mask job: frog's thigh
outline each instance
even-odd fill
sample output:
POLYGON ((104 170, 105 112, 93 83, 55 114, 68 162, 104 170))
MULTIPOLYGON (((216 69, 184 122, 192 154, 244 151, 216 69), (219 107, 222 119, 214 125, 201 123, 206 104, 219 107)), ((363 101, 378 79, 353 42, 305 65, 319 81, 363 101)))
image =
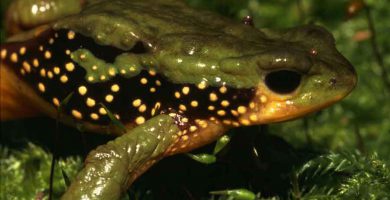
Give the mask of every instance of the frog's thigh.
POLYGON ((144 124, 133 129, 122 136, 99 147, 91 152, 86 159, 84 169, 78 175, 76 179, 71 185, 68 190, 61 199, 119 199, 122 192, 126 191, 133 180, 160 158, 163 153, 174 143, 176 135, 179 130, 172 118, 166 115, 159 115, 149 120, 144 124))

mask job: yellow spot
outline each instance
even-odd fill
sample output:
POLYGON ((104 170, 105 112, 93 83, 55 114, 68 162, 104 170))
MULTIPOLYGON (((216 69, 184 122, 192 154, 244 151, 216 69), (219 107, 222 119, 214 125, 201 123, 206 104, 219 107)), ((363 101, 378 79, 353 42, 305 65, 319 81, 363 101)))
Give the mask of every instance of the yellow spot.
POLYGON ((60 80, 62 83, 66 83, 68 81, 68 77, 66 75, 62 75, 60 78, 60 80))
POLYGON ((78 91, 80 94, 81 95, 85 95, 87 92, 87 88, 84 86, 80 86, 78 89, 78 91))
POLYGON ((24 69, 20 69, 20 73, 23 75, 25 75, 25 73, 26 73, 24 69))
POLYGON ((51 57, 52 56, 50 51, 45 51, 45 54, 44 55, 46 59, 50 59, 51 57))
POLYGON ((150 87, 150 92, 152 93, 156 92, 156 88, 152 87, 151 89, 150 87))
POLYGON ((266 103, 267 101, 267 97, 265 95, 261 95, 260 99, 261 103, 266 103))
POLYGON ((139 125, 144 123, 145 122, 145 118, 141 116, 139 117, 137 117, 135 121, 137 125, 138 124, 139 125))
POLYGON ((65 67, 69 72, 73 71, 75 68, 74 64, 71 62, 70 62, 66 64, 65 67))
POLYGON ((18 57, 16 53, 12 53, 10 58, 12 62, 17 63, 18 61, 18 57))
POLYGON ((189 128, 190 132, 195 132, 197 129, 197 127, 195 126, 190 126, 190 130, 189 128))
POLYGON ((133 101, 132 104, 134 107, 139 107, 140 106, 142 102, 141 99, 137 99, 133 101))
POLYGON ((111 91, 116 92, 117 92, 121 89, 120 88, 118 84, 113 84, 111 87, 111 91))
MULTIPOLYGON (((180 138, 184 141, 187 141, 189 139, 188 135, 185 135, 180 138)), ((183 146, 183 148, 184 148, 184 147, 183 146)))
POLYGON ((183 87, 182 89, 182 93, 185 95, 188 95, 190 91, 190 88, 186 86, 187 87, 183 87))
POLYGON ((20 55, 24 55, 26 52, 26 47, 21 47, 19 51, 20 55))
POLYGON ((52 38, 49 39, 49 44, 53 44, 54 43, 54 39, 52 38))
POLYGON ((40 71, 40 75, 43 77, 46 77, 46 70, 45 69, 41 69, 40 71))
POLYGON ((31 67, 29 63, 25 61, 23 63, 23 67, 26 71, 27 72, 31 72, 31 67))
POLYGON ((42 83, 38 83, 38 87, 41 92, 45 92, 46 89, 44 84, 42 83))
POLYGON ((222 86, 222 88, 221 86, 219 90, 220 92, 220 93, 224 94, 225 92, 226 94, 227 90, 226 86, 222 86))
POLYGON ((149 74, 152 76, 155 76, 156 75, 156 71, 152 70, 149 70, 149 74))
POLYGON ((105 75, 101 75, 100 78, 100 80, 105 80, 106 78, 106 76, 105 75))
POLYGON ((258 120, 258 116, 255 114, 251 114, 249 117, 250 121, 256 122, 258 120))
POLYGON ((156 112, 156 109, 154 107, 151 111, 151 116, 154 116, 156 112))
POLYGON ((33 59, 33 66, 35 67, 39 67, 39 63, 38 59, 34 58, 36 59, 33 59))
POLYGON ((197 107, 198 105, 198 101, 194 101, 196 100, 192 101, 191 102, 191 106, 193 107, 197 107))
POLYGON ((250 108, 253 109, 254 109, 256 104, 253 102, 252 101, 249 105, 250 108))
POLYGON ((190 120, 188 118, 184 117, 184 119, 183 117, 181 121, 185 123, 186 123, 190 120))
POLYGON ((239 127, 241 125, 237 122, 233 122, 232 125, 236 127, 239 127))
POLYGON ((176 91, 175 94, 174 94, 177 99, 179 99, 181 97, 180 93, 176 91))
POLYGON ((214 93, 210 93, 209 97, 210 101, 217 101, 218 99, 217 95, 214 93))
POLYGON ((114 115, 115 117, 116 118, 119 120, 120 120, 120 116, 117 114, 114 115))
POLYGON ((126 70, 122 69, 120 71, 121 74, 126 74, 126 70))
POLYGON ((206 88, 206 86, 207 86, 205 81, 203 81, 198 84, 198 88, 201 89, 201 90, 206 88))
POLYGON ((101 115, 106 115, 107 114, 107 110, 106 112, 105 108, 101 108, 100 107, 99 112, 101 115))
POLYGON ((242 114, 246 113, 247 109, 245 106, 239 106, 237 110, 239 114, 242 114))
POLYGON ((138 111, 142 113, 145 112, 147 108, 145 104, 144 104, 140 106, 138 110, 140 110, 138 111))
POLYGON ((158 80, 155 81, 155 82, 157 86, 161 86, 161 82, 158 80))
POLYGON ((240 122, 242 125, 250 125, 251 124, 249 120, 245 119, 241 119, 240 122))
POLYGON ((238 115, 239 117, 239 113, 235 110, 231 110, 232 115, 237 117, 238 115))
POLYGON ((219 116, 225 116, 226 114, 227 113, 223 110, 218 110, 217 113, 219 116))
POLYGON ((147 84, 148 80, 145 78, 141 78, 141 81, 140 79, 141 84, 147 84))
POLYGON ((70 55, 71 53, 72 52, 68 49, 65 51, 66 55, 70 55))
POLYGON ((98 68, 96 65, 93 65, 92 68, 92 70, 96 71, 98 68))
POLYGON ((214 106, 208 106, 208 110, 212 111, 216 109, 215 108, 214 106))
POLYGON ((81 60, 84 60, 86 57, 86 55, 84 54, 82 54, 79 56, 81 60))
POLYGON ((50 70, 49 72, 48 70, 47 75, 50 79, 53 78, 54 75, 53 74, 50 70))
POLYGON ((223 120, 223 123, 226 125, 231 125, 232 123, 232 121, 230 120, 223 120))
POLYGON ((136 69, 134 66, 131 66, 129 69, 129 71, 133 72, 137 70, 136 69))
POLYGON ((1 52, 1 58, 4 59, 6 58, 7 54, 7 50, 6 49, 2 49, 1 52))
POLYGON ((93 80, 94 82, 94 77, 92 76, 88 76, 88 81, 92 82, 93 80))
POLYGON ((186 111, 187 109, 185 105, 181 104, 180 103, 179 108, 181 111, 186 111))
POLYGON ((59 74, 60 72, 60 68, 56 66, 56 67, 53 68, 53 70, 55 74, 59 74))
POLYGON ((110 95, 106 95, 105 100, 110 103, 111 102, 113 101, 114 97, 113 95, 109 94, 110 95))
POLYGON ((52 101, 54 105, 58 107, 60 104, 59 100, 57 99, 59 98, 53 98, 52 101))
POLYGON ((116 71, 115 68, 110 68, 108 71, 109 75, 111 76, 115 76, 116 75, 116 71))
POLYGON ((159 102, 156 103, 154 108, 159 109, 161 107, 161 103, 159 102))
POLYGON ((69 31, 67 35, 69 40, 71 40, 75 38, 75 32, 73 31, 69 31))
POLYGON ((82 115, 79 111, 75 110, 72 110, 72 115, 77 119, 82 119, 82 115))
POLYGON ((92 107, 96 105, 96 101, 95 100, 91 98, 87 98, 86 102, 87 106, 92 107))
POLYGON ((42 45, 40 45, 39 48, 40 51, 43 51, 44 49, 42 45))
POLYGON ((91 119, 96 120, 98 120, 99 119, 99 115, 95 113, 91 113, 90 115, 91 119))
POLYGON ((228 107, 230 105, 229 101, 225 100, 224 99, 221 103, 222 106, 224 107, 228 107))

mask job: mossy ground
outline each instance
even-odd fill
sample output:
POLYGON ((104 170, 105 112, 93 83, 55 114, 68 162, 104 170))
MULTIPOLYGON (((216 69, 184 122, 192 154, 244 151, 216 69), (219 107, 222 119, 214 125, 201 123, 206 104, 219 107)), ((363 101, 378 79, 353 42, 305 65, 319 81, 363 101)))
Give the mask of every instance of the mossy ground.
MULTIPOLYGON (((209 195, 209 191, 239 188, 246 188, 258 194, 259 198, 280 199, 390 199, 390 104, 390 88, 386 88, 383 76, 383 70, 378 63, 370 42, 372 36, 364 10, 359 11, 354 17, 347 18, 347 8, 353 1, 265 0, 261 1, 257 0, 187 0, 194 6, 212 10, 238 20, 247 15, 252 15, 256 26, 260 28, 282 28, 312 22, 325 26, 335 35, 338 48, 354 65, 359 76, 358 86, 348 98, 330 108, 302 119, 280 124, 257 127, 240 128, 231 132, 233 136, 232 142, 218 155, 217 163, 209 165, 200 164, 183 155, 179 155, 163 160, 138 180, 128 192, 129 199, 229 199, 226 197, 209 195)), ((59 140, 54 140, 55 120, 42 118, 1 123, 0 158, 0 199, 30 199, 47 194, 52 152, 57 151, 60 158, 56 166, 55 175, 54 193, 57 197, 66 186, 63 173, 72 178, 82 164, 82 158, 89 150, 112 138, 102 136, 83 134, 73 129, 61 126, 59 140)), ((370 8, 377 35, 376 39, 386 70, 390 72, 390 40, 388 36, 390 15, 390 2, 386 0, 366 0, 367 4, 370 8)), ((212 152, 213 144, 195 152, 212 152)), ((7 1, 1 1, 2 14, 7 1)), ((4 42, 4 31, 0 37, 4 42)))

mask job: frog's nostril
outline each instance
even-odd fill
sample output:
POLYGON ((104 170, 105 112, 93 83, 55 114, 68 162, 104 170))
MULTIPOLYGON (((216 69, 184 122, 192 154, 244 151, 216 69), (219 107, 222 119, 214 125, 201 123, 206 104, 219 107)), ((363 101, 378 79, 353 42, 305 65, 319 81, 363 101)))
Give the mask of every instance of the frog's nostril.
POLYGON ((265 78, 265 83, 268 88, 274 92, 281 94, 287 94, 292 92, 296 90, 300 84, 302 75, 299 73, 295 71, 287 70, 277 70, 279 71, 274 71, 267 74, 265 78))

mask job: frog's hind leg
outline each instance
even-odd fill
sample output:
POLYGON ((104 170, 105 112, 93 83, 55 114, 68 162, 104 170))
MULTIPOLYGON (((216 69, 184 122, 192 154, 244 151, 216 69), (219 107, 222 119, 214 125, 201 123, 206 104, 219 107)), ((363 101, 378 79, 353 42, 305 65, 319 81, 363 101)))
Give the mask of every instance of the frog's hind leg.
POLYGON ((1 62, 0 69, 0 120, 2 121, 37 116, 41 114, 37 108, 39 102, 39 98, 34 91, 26 81, 25 76, 35 71, 34 63, 29 60, 37 52, 30 52, 33 48, 38 48, 36 39, 34 38, 34 34, 39 34, 36 32, 31 35, 29 40, 24 41, 1 44, 0 49, 1 62))
POLYGON ((18 119, 23 118, 38 116, 41 114, 32 104, 26 97, 24 94, 31 92, 31 88, 26 84, 20 80, 14 72, 7 64, 3 63, 3 50, 2 52, 2 60, 0 68, 0 119, 1 121, 18 119))

